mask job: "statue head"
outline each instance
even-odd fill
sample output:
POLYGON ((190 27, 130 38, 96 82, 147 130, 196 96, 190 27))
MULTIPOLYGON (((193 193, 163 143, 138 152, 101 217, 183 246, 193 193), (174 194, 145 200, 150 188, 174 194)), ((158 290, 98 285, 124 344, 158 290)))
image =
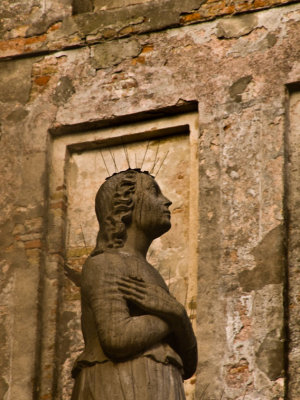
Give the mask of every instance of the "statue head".
POLYGON ((161 192, 159 186, 155 180, 148 172, 144 172, 137 169, 128 169, 128 170, 117 173, 108 178, 100 187, 96 195, 95 204, 96 213, 100 228, 97 238, 97 244, 91 256, 101 253, 108 248, 118 248, 123 247, 127 237, 126 233, 128 228, 133 225, 138 229, 142 230, 150 240, 157 238, 170 229, 171 225, 169 207, 171 203, 161 192))

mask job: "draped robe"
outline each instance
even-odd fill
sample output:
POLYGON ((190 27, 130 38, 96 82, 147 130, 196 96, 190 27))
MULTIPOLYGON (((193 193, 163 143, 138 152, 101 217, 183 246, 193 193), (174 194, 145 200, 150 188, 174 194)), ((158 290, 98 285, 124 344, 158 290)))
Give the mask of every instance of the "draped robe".
POLYGON ((183 371, 182 361, 174 348, 171 334, 155 343, 151 343, 151 329, 155 329, 154 318, 138 307, 127 302, 118 288, 117 280, 122 277, 128 277, 137 276, 147 283, 158 285, 168 291, 166 284, 158 271, 145 261, 117 250, 110 250, 88 259, 83 267, 81 286, 82 308, 82 329, 86 348, 76 361, 72 372, 75 382, 72 396, 72 400, 185 400, 182 375, 183 371), (149 318, 149 330, 145 331, 145 324, 149 318), (142 326, 138 325, 143 322, 142 326))

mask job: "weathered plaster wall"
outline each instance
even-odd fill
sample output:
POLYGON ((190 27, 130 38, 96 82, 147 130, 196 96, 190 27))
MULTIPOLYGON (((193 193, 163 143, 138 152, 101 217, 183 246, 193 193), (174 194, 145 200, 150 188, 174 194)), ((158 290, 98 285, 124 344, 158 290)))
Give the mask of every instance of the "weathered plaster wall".
MULTIPOLYGON (((44 2, 16 2, 13 7, 2 2, 0 8, 4 15, 0 46, 0 97, 1 243, 0 341, 1 359, 0 397, 9 400, 49 399, 56 390, 57 377, 53 371, 53 360, 47 357, 53 350, 45 339, 57 334, 46 326, 55 326, 58 297, 53 298, 54 307, 48 310, 49 322, 43 319, 45 293, 50 296, 57 284, 56 275, 51 269, 51 258, 63 264, 63 251, 53 251, 46 239, 49 228, 57 222, 46 217, 50 206, 60 219, 66 207, 64 188, 58 186, 55 198, 48 199, 50 130, 56 134, 86 130, 98 125, 122 123, 124 116, 133 115, 141 119, 150 111, 183 105, 190 101, 198 101, 199 121, 199 244, 197 334, 199 341, 199 366, 196 382, 196 398, 219 399, 276 399, 284 398, 284 372, 288 367, 285 343, 286 317, 290 317, 290 391, 285 393, 288 399, 299 399, 298 371, 299 351, 297 324, 298 284, 297 277, 297 224, 293 224, 288 238, 292 247, 291 310, 288 314, 284 307, 286 252, 285 246, 286 226, 284 170, 290 166, 286 144, 287 108, 286 84, 300 81, 299 43, 300 7, 298 3, 256 12, 200 22, 217 16, 281 3, 233 3, 222 9, 219 2, 174 6, 168 17, 154 18, 155 4, 147 9, 147 3, 116 11, 72 15, 71 2, 51 3, 51 10, 43 8, 44 2), (210 16, 203 12, 213 6, 210 16), (160 30, 173 25, 177 28, 160 30)), ((293 186, 289 207, 295 222, 297 215, 292 213, 298 205, 298 188, 293 186)), ((293 102, 293 121, 298 121, 298 102, 293 102)), ((296 143, 296 127, 290 143, 296 143)), ((291 166, 297 165, 297 153, 291 166)))

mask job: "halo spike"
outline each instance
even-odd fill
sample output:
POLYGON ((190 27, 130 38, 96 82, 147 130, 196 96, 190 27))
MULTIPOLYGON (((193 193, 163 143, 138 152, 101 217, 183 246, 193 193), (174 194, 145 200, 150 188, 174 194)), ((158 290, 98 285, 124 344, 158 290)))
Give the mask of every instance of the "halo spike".
POLYGON ((142 169, 145 159, 150 143, 150 142, 148 139, 146 149, 144 155, 140 169, 142 170, 142 169))
POLYGON ((155 157, 152 168, 151 169, 151 170, 149 171, 151 175, 152 172, 154 172, 155 167, 158 160, 157 159, 158 152, 159 148, 159 144, 161 143, 158 143, 156 150, 155 157))
POLYGON ((127 159, 128 167, 131 168, 130 163, 129 155, 127 147, 125 145, 125 150, 127 159))
POLYGON ((156 177, 157 177, 162 166, 169 152, 169 149, 165 154, 165 155, 162 160, 158 169, 157 174, 156 172, 156 177))
POLYGON ((104 164, 107 172, 108 174, 109 177, 110 175, 110 174, 106 163, 102 152, 100 149, 100 153, 104 164))
POLYGON ((112 151, 111 150, 110 148, 109 150, 110 154, 112 158, 115 168, 115 172, 118 172, 118 169, 116 164, 115 157, 112 151))
POLYGON ((123 138, 121 138, 122 142, 122 145, 124 153, 128 166, 128 168, 132 168, 130 166, 130 163, 128 151, 127 147, 124 145, 123 138))

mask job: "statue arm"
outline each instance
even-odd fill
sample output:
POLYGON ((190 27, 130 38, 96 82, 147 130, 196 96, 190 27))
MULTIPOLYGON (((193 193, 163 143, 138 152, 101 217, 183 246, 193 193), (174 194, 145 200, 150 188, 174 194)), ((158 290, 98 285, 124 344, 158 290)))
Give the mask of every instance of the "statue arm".
POLYGON ((156 285, 148 284, 143 281, 130 277, 118 280, 119 288, 124 294, 124 298, 140 307, 151 314, 160 318, 167 322, 170 327, 173 334, 174 342, 174 348, 181 358, 184 366, 184 379, 190 378, 195 372, 197 365, 197 344, 191 323, 184 307, 162 287, 156 285))
POLYGON ((197 349, 197 343, 190 320, 183 306, 179 303, 182 308, 180 315, 171 325, 173 331, 175 336, 175 349, 180 356, 183 362, 184 368, 184 374, 183 378, 186 379, 190 378, 195 372, 197 367, 198 356, 197 349))
POLYGON ((99 340, 105 354, 110 358, 114 360, 119 360, 133 356, 149 348, 154 344, 159 342, 170 333, 170 329, 167 323, 157 316, 151 315, 131 316, 128 309, 127 302, 118 288, 117 280, 121 273, 119 269, 111 265, 96 263, 91 260, 84 268, 82 286, 83 293, 87 299, 94 316, 99 340))

